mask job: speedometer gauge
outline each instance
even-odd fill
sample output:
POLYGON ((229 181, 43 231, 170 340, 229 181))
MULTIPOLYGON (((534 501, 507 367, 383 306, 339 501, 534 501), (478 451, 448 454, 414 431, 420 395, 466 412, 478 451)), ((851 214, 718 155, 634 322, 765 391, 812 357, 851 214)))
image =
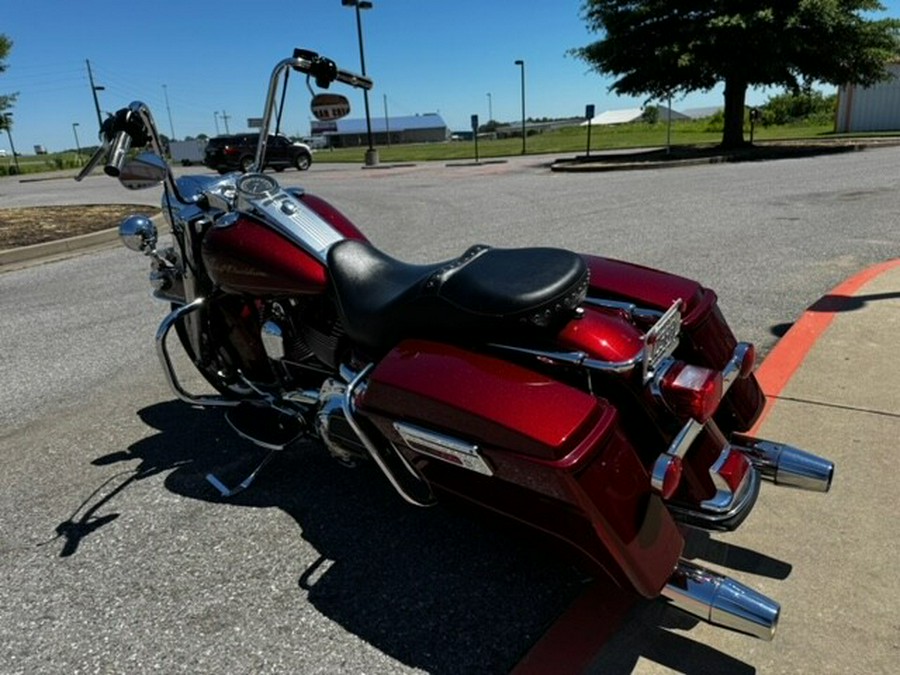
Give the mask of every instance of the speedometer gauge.
POLYGON ((273 178, 260 173, 251 173, 241 176, 236 183, 236 187, 239 194, 249 198, 259 198, 269 194, 275 193, 278 189, 278 182, 273 178))

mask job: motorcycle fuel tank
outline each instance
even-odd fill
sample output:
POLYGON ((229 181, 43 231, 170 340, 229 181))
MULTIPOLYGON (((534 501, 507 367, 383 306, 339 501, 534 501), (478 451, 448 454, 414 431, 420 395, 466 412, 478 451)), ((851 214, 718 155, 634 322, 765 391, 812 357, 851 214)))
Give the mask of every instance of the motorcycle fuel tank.
POLYGON ((213 226, 205 236, 202 248, 203 261, 211 279, 224 290, 232 293, 262 295, 287 295, 320 293, 326 288, 326 274, 324 265, 297 244, 259 220, 246 215, 241 215, 232 223, 225 226, 213 226))
POLYGON ((284 213, 303 213, 303 217, 291 218, 276 214, 287 225, 278 226, 246 213, 236 213, 212 227, 205 235, 202 247, 203 260, 210 277, 219 287, 228 292, 266 296, 316 294, 323 292, 328 284, 324 256, 328 241, 336 241, 346 237, 365 239, 358 229, 338 211, 323 200, 306 194, 299 195, 300 206, 284 193, 281 193, 292 208, 284 213), (308 231, 302 226, 310 222, 314 227, 308 231), (320 244, 324 238, 326 245, 320 244))

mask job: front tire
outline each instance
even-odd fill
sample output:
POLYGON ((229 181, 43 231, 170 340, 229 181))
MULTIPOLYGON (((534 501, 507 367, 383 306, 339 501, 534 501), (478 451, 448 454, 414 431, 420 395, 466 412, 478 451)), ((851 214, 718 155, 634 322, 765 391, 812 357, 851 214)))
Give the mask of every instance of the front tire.
POLYGON ((306 153, 300 153, 295 160, 295 165, 298 170, 303 171, 308 170, 312 162, 312 159, 310 155, 306 153))

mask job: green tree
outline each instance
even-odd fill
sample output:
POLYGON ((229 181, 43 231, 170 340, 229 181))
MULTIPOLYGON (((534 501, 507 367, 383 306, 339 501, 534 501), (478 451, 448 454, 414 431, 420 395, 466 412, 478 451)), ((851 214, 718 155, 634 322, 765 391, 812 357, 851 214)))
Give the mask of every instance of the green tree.
POLYGON ((722 145, 728 148, 744 145, 743 127, 746 92, 750 86, 779 86, 797 90, 802 82, 817 81, 835 84, 852 83, 869 86, 887 77, 886 64, 899 53, 900 20, 871 18, 871 14, 885 9, 878 0, 621 0, 584 0, 581 11, 589 29, 603 36, 591 44, 570 51, 601 74, 617 77, 609 89, 622 95, 642 95, 659 99, 695 91, 706 91, 723 82, 724 86, 724 121, 722 145))
MULTIPOLYGON (((4 95, 0 94, 0 130, 6 129, 7 125, 11 125, 11 120, 4 114, 12 105, 15 101, 17 94, 13 93, 4 95)), ((12 47, 12 41, 7 38, 4 34, 0 34, 0 73, 4 73, 7 68, 6 59, 12 47)))

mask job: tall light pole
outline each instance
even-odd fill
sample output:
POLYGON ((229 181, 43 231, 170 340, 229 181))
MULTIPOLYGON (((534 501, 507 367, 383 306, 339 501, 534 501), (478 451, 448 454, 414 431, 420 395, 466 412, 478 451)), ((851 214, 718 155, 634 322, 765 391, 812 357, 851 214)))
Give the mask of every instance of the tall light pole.
POLYGON ((489 110, 488 121, 489 123, 493 121, 492 104, 492 94, 488 91, 487 95, 489 110))
POLYGON ((18 158, 14 145, 11 133, 12 117, 13 113, 7 111, 4 115, 4 120, 10 146, 10 149, 12 153, 15 166, 16 175, 21 173, 19 165, 18 158))
MULTIPOLYGON (((363 36, 361 20, 361 10, 370 9, 374 6, 369 0, 341 0, 343 6, 353 7, 355 8, 361 67, 361 74, 366 77, 366 69, 365 65, 363 36)), ((374 147, 373 142, 368 94, 368 90, 363 89, 366 120, 368 148, 366 152, 365 161, 366 166, 373 166, 378 164, 378 152, 374 147)))
POLYGON ((214 111, 214 119, 216 131, 216 136, 220 135, 218 120, 219 115, 218 111, 214 111))
POLYGON ((79 140, 77 132, 77 128, 79 125, 78 121, 71 124, 72 126, 73 132, 75 139, 77 158, 79 166, 81 165, 81 160, 80 147, 79 140))
POLYGON ((514 64, 520 66, 521 72, 521 98, 522 132, 522 154, 526 154, 526 124, 525 101, 525 65, 524 60, 519 59, 514 62, 514 64))

